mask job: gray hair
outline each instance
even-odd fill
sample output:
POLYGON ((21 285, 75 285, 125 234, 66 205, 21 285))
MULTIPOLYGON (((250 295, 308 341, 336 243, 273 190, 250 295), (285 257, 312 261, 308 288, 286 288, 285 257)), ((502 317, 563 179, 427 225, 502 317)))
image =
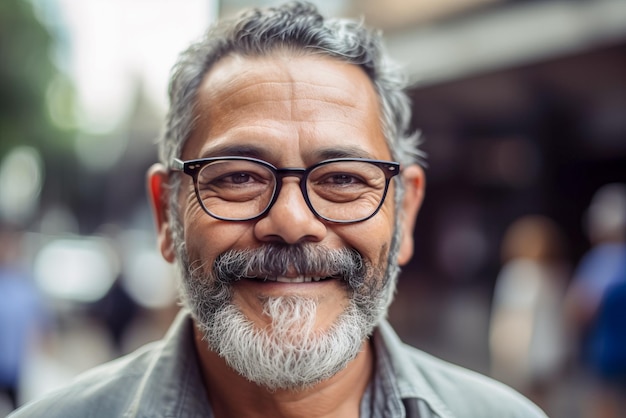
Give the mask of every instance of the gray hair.
POLYGON ((274 8, 248 10, 235 19, 220 21, 210 28, 202 39, 183 52, 173 69, 169 87, 170 110, 167 115, 165 127, 160 139, 159 154, 162 163, 168 168, 174 157, 179 157, 185 142, 193 130, 197 91, 204 77, 216 62, 228 55, 235 54, 243 56, 263 56, 280 49, 285 49, 295 54, 323 54, 359 66, 369 77, 379 97, 382 125, 392 157, 401 164, 406 165, 421 161, 423 154, 418 148, 418 134, 409 132, 411 112, 408 96, 403 91, 405 80, 387 58, 384 52, 380 33, 366 29, 361 22, 343 19, 325 19, 312 4, 293 2, 274 8))

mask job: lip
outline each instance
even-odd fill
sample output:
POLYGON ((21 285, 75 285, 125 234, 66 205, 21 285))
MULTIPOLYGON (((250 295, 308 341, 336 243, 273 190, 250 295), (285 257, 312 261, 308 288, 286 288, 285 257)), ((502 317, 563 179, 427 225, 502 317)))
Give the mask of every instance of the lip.
POLYGON ((292 277, 290 282, 282 282, 275 280, 265 280, 262 278, 252 278, 236 281, 233 285, 233 289, 236 293, 245 294, 252 292, 253 297, 266 296, 300 295, 308 297, 328 297, 330 294, 345 288, 345 283, 337 279, 329 279, 317 281, 310 281, 294 282, 292 277))

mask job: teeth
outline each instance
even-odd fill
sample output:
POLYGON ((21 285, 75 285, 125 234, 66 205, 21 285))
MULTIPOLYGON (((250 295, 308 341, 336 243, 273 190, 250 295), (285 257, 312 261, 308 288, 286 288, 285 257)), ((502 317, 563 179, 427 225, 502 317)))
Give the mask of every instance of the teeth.
POLYGON ((320 277, 309 277, 299 276, 295 278, 288 278, 283 276, 279 276, 277 277, 267 277, 266 280, 270 281, 274 281, 284 283, 305 283, 314 282, 312 281, 318 282, 324 278, 320 277))

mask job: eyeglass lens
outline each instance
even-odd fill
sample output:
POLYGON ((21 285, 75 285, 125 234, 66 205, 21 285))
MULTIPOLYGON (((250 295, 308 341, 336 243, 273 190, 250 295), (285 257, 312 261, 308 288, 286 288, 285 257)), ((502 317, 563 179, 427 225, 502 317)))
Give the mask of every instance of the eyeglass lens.
MULTIPOLYGON (((311 206, 319 216, 336 221, 350 221, 368 217, 377 210, 384 196, 387 181, 383 170, 375 164, 357 161, 335 161, 318 166, 311 171, 306 179, 306 193, 311 206)), ((197 176, 197 185, 198 195, 205 209, 210 213, 220 218, 231 219, 251 219, 263 213, 272 202, 277 186, 277 180, 273 170, 260 163, 246 160, 220 160, 208 164, 201 169, 197 176)))

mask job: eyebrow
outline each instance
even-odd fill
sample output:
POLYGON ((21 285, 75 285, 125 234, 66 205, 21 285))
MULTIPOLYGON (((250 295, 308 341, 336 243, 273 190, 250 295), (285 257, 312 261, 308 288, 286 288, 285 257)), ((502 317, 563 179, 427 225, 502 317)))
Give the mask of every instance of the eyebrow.
POLYGON ((374 159, 375 157, 366 151, 360 148, 351 146, 340 146, 336 147, 318 150, 314 154, 318 160, 322 160, 338 158, 357 158, 374 159))
POLYGON ((267 159, 269 153, 262 147, 250 144, 224 144, 206 151, 201 154, 200 158, 222 157, 227 156, 237 156, 255 158, 265 160, 267 159))

